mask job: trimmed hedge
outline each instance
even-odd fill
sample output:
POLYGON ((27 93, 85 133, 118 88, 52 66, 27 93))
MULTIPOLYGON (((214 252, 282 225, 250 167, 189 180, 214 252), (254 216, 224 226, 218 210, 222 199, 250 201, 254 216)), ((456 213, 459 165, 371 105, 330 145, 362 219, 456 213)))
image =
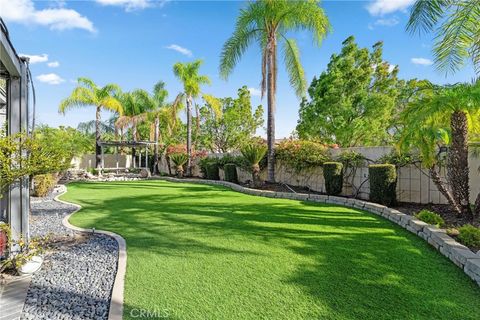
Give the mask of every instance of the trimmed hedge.
POLYGON ((378 164, 374 165, 370 165, 369 168, 370 192, 370 201, 382 204, 388 206, 392 206, 396 204, 396 190, 397 178, 396 169, 395 165, 389 164, 378 164))
POLYGON ((236 165, 232 163, 228 163, 224 165, 224 173, 225 181, 236 183, 238 183, 238 178, 237 174, 236 165))
POLYGON ((219 171, 219 167, 218 163, 214 162, 207 162, 205 166, 206 171, 205 174, 205 178, 209 180, 220 180, 219 171))
POLYGON ((337 195, 341 193, 343 188, 343 164, 339 162, 325 162, 323 165, 323 171, 325 182, 326 193, 329 195, 337 195))

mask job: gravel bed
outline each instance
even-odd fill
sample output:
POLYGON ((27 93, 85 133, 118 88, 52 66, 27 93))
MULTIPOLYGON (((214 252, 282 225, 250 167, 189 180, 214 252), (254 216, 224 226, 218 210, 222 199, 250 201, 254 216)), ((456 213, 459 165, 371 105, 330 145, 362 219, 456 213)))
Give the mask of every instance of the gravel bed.
POLYGON ((74 206, 63 204, 52 199, 63 190, 58 190, 46 198, 32 198, 31 235, 36 236, 50 235, 51 245, 44 256, 44 262, 41 269, 33 275, 31 284, 28 291, 21 319, 46 319, 50 320, 63 319, 92 319, 99 320, 108 318, 110 299, 116 273, 118 256, 118 244, 113 238, 99 234, 82 234, 74 232, 62 225, 62 219, 76 209, 74 206))

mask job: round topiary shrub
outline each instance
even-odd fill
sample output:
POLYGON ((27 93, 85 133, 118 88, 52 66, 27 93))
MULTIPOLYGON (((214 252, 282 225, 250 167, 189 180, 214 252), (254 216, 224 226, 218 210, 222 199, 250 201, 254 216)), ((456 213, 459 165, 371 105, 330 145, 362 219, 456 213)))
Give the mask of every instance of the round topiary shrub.
POLYGON ((343 164, 339 162, 325 162, 323 165, 323 171, 325 182, 326 193, 329 195, 338 195, 342 192, 343 186, 343 164))
POLYGON ((218 163, 214 162, 210 162, 205 165, 206 173, 206 179, 211 180, 220 180, 219 171, 219 167, 218 163))
POLYGON ((378 164, 374 165, 370 165, 369 168, 370 192, 370 201, 382 204, 387 206, 391 206, 395 205, 396 201, 396 186, 397 180, 396 167, 391 164, 378 164))
POLYGON ((225 181, 236 183, 238 183, 238 178, 237 174, 236 165, 232 163, 228 163, 224 165, 224 171, 225 181))

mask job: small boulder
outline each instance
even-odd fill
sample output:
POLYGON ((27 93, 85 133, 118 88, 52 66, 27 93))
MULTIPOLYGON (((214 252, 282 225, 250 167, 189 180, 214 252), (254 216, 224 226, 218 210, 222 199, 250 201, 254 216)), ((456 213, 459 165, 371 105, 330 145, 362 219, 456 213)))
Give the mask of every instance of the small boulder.
POLYGON ((143 178, 147 178, 151 177, 151 174, 149 169, 144 169, 146 168, 142 169, 141 170, 139 174, 140 177, 143 178))

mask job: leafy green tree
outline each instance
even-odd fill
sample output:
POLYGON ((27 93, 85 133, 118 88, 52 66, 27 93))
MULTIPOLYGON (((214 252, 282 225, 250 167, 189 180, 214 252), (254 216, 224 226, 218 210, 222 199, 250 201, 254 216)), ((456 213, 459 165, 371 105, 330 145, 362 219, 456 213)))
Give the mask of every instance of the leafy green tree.
MULTIPOLYGON (((470 195, 469 184, 469 165, 468 160, 469 144, 469 137, 473 137, 480 133, 480 80, 472 84, 461 84, 442 86, 430 86, 425 88, 422 97, 415 103, 411 103, 403 114, 404 127, 400 141, 400 147, 407 151, 413 149, 419 151, 423 162, 430 170, 432 178, 438 188, 447 199, 454 210, 460 215, 464 214, 472 220, 473 216, 469 202, 470 195), (447 183, 442 181, 436 169, 439 163, 438 150, 443 146, 448 146, 446 163, 447 171, 447 183)), ((476 206, 475 212, 480 213, 480 207, 476 206)))
POLYGON ((81 155, 90 147, 91 139, 78 131, 72 128, 67 127, 53 128, 46 126, 41 126, 36 128, 33 136, 29 136, 23 133, 7 136, 0 134, 0 198, 10 185, 19 179, 26 176, 32 176, 50 173, 57 173, 70 168, 72 157, 81 155))
POLYGON ((467 60, 471 59, 478 75, 480 72, 480 4, 478 0, 417 0, 411 9, 410 16, 407 26, 407 30, 411 32, 435 32, 435 44, 433 48, 433 52, 435 56, 435 63, 438 69, 448 73, 457 71, 467 60))
POLYGON ((101 163, 101 149, 100 145, 101 135, 101 111, 104 110, 116 112, 121 115, 123 112, 122 106, 117 97, 121 90, 116 84, 108 84, 103 87, 99 87, 91 80, 87 78, 78 78, 77 82, 77 86, 67 98, 61 101, 59 108, 59 112, 65 114, 66 111, 72 108, 91 106, 95 106, 96 110, 95 140, 96 168, 100 167, 101 163))
POLYGON ((371 54, 367 48, 359 48, 352 35, 344 41, 340 54, 333 54, 326 69, 318 79, 314 78, 308 91, 311 100, 303 100, 300 107, 297 129, 300 138, 338 144, 343 147, 347 147, 363 145, 379 145, 391 142, 391 136, 388 131, 396 104, 400 84, 397 79, 398 67, 391 69, 390 65, 382 59, 382 42, 374 44, 371 54))
POLYGON ((274 175, 275 163, 274 153, 275 137, 275 102, 278 68, 277 64, 278 46, 282 47, 284 61, 291 85, 294 89, 297 96, 302 97, 306 90, 306 82, 303 68, 300 61, 300 53, 296 41, 287 37, 290 31, 307 30, 313 33, 315 43, 319 45, 331 27, 326 15, 317 0, 299 1, 277 0, 262 0, 253 2, 248 2, 247 6, 241 10, 236 22, 234 33, 225 43, 221 54, 220 69, 221 76, 226 79, 230 75, 242 56, 250 45, 255 42, 259 45, 261 53, 261 88, 262 96, 267 91, 267 103, 268 107, 267 124, 268 168, 268 181, 275 181, 274 175))
MULTIPOLYGON (((191 176, 192 147, 192 109, 193 99, 199 96, 201 91, 200 86, 206 84, 210 84, 210 80, 207 76, 199 74, 199 69, 202 64, 202 60, 198 60, 188 63, 176 63, 173 67, 174 75, 182 82, 184 89, 183 95, 184 95, 186 103, 187 119, 187 151, 188 159, 186 169, 187 176, 191 176)), ((197 113, 197 119, 199 119, 198 112, 197 113)), ((197 124, 197 132, 199 127, 197 124)))
POLYGON ((256 131, 263 123, 263 109, 261 105, 252 111, 249 89, 245 86, 238 90, 238 98, 228 98, 218 99, 210 97, 204 97, 206 104, 200 109, 201 121, 200 137, 203 145, 212 152, 220 152, 225 153, 240 148, 243 143, 253 137, 256 131))

